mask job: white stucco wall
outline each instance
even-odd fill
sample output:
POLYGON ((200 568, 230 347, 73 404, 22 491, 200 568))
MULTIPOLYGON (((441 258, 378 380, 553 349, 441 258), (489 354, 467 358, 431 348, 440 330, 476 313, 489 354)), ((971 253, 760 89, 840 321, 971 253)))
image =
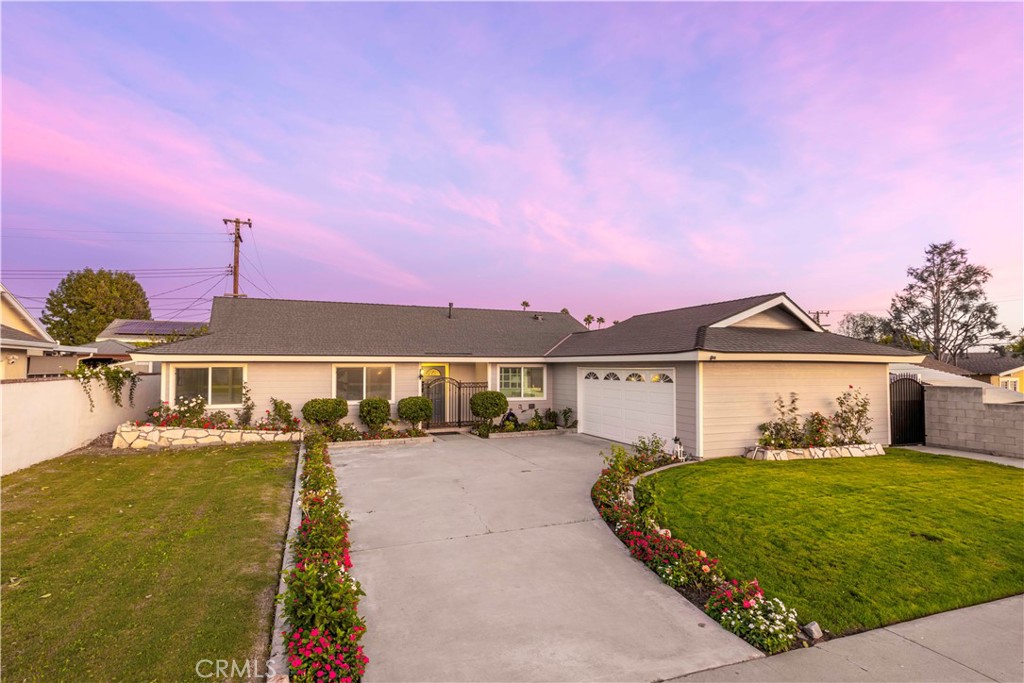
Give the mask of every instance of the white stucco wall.
POLYGON ((77 380, 65 378, 0 383, 0 413, 2 417, 0 436, 0 472, 6 474, 61 455, 84 445, 102 433, 113 431, 118 424, 143 417, 146 408, 156 404, 159 399, 160 378, 156 375, 144 375, 136 390, 134 407, 128 405, 127 387, 124 392, 124 407, 118 407, 104 388, 94 381, 91 388, 96 407, 91 413, 87 396, 77 380))

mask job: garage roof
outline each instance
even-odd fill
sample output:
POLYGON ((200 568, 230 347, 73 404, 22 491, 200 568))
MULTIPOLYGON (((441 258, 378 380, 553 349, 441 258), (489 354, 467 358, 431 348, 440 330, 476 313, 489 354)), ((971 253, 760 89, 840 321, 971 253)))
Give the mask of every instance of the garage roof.
POLYGON ((760 311, 777 305, 794 314, 795 321, 809 320, 804 312, 784 293, 773 293, 753 297, 638 315, 605 329, 580 332, 571 335, 549 353, 548 357, 572 357, 678 353, 696 350, 749 353, 846 354, 852 355, 915 356, 920 354, 821 331, 813 322, 801 324, 802 329, 783 329, 737 326, 746 313, 760 311))

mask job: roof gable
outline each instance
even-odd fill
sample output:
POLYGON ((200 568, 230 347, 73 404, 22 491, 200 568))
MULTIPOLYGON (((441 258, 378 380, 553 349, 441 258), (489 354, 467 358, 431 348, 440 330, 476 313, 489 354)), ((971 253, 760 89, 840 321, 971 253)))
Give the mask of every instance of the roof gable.
POLYGON ((554 358, 680 353, 697 350, 743 353, 786 353, 903 356, 921 355, 890 347, 827 333, 784 293, 773 293, 759 296, 634 316, 610 328, 581 332, 572 335, 549 352, 548 356, 554 358))
POLYGON ((12 330, 26 327, 33 331, 28 334, 34 335, 37 340, 53 343, 57 343, 47 331, 28 311, 21 303, 4 285, 0 282, 0 298, 3 302, 3 323, 7 328, 12 330), (12 321, 7 319, 8 315, 13 315, 20 319, 22 325, 11 325, 12 321))

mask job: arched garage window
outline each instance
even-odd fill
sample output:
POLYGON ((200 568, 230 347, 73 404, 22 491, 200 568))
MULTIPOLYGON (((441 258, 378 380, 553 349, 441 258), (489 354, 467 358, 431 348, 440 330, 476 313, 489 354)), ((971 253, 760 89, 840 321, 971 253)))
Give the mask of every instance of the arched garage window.
POLYGON ((630 382, 645 382, 644 377, 642 374, 634 372, 635 373, 631 373, 627 376, 625 381, 630 382))
POLYGON ((604 380, 618 381, 620 379, 618 375, 617 374, 613 372, 609 372, 604 376, 604 380))
POLYGON ((589 380, 598 380, 600 379, 598 375, 594 372, 590 371, 592 372, 588 372, 585 376, 584 379, 589 380))

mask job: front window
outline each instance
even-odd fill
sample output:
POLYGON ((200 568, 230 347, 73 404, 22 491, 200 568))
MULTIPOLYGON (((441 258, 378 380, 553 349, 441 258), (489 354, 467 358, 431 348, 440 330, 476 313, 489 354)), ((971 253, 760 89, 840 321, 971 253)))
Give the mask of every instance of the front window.
POLYGON ((336 376, 336 397, 352 402, 378 397, 393 401, 392 390, 392 368, 388 366, 364 366, 362 367, 339 367, 335 368, 336 376))
POLYGON ((544 368, 524 366, 518 367, 504 367, 499 367, 499 391, 509 398, 516 399, 543 398, 545 394, 544 381, 544 368))
POLYGON ((1002 379, 1000 382, 1002 387, 1014 391, 1019 391, 1019 381, 1016 379, 1002 379))
POLYGON ((232 367, 184 367, 175 369, 175 400, 201 398, 209 405, 240 405, 242 401, 243 377, 243 369, 240 365, 232 367))

